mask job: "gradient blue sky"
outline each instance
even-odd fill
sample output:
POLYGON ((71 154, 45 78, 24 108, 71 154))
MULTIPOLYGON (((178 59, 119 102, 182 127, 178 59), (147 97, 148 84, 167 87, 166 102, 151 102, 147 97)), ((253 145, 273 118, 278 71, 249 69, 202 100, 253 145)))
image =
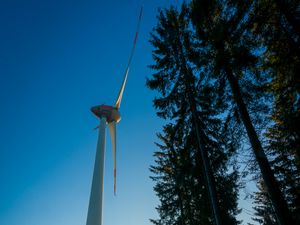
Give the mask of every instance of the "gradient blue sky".
MULTIPOLYGON (((92 1, 64 0, 12 0, 0 2, 0 101, 1 105, 0 116, 0 225, 85 225, 97 139, 97 131, 92 130, 99 122, 90 112, 90 107, 102 103, 111 104, 115 101, 122 79, 132 44, 141 2, 137 0, 92 1)), ((121 108, 122 120, 117 129, 118 160, 117 197, 113 196, 111 142, 107 138, 104 209, 104 224, 125 225, 150 225, 149 218, 157 218, 155 207, 159 203, 152 190, 153 184, 149 177, 149 165, 153 163, 152 153, 155 149, 156 132, 160 131, 163 122, 158 119, 152 106, 152 100, 155 94, 145 87, 145 77, 150 76, 152 71, 146 67, 152 63, 149 33, 156 22, 157 8, 166 6, 177 1, 146 0, 144 14, 138 42, 121 108)))

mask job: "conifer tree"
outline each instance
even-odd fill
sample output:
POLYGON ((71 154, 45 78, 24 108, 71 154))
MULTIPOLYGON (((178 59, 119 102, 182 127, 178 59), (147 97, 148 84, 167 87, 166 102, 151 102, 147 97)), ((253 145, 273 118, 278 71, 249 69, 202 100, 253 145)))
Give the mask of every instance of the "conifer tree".
POLYGON ((200 152, 197 140, 197 128, 201 136, 201 141, 207 153, 209 160, 209 165, 212 169, 211 173, 219 207, 223 208, 219 216, 224 224, 239 224, 235 217, 239 211, 237 207, 237 186, 236 182, 238 177, 235 166, 231 167, 233 172, 229 173, 231 157, 235 149, 235 142, 228 138, 230 133, 218 116, 222 113, 223 108, 213 92, 212 82, 202 77, 194 61, 199 59, 195 56, 196 49, 200 46, 193 38, 189 16, 188 6, 184 5, 179 13, 173 8, 159 12, 158 23, 151 37, 151 42, 154 47, 153 56, 155 63, 151 68, 157 71, 147 82, 148 87, 159 91, 160 96, 154 100, 154 105, 158 110, 158 115, 173 122, 164 128, 164 133, 159 136, 163 143, 160 147, 161 151, 155 154, 157 158, 156 164, 150 170, 155 174, 153 178, 156 182, 155 190, 162 204, 157 208, 161 219, 151 221, 155 224, 213 224, 213 215, 208 203, 210 199, 203 166, 203 156, 200 152), (194 107, 198 123, 196 123, 192 112, 194 107), (185 190, 181 187, 183 180, 186 185, 185 190))
POLYGON ((234 217, 238 211, 236 207, 236 173, 228 175, 229 162, 237 146, 241 128, 240 121, 244 126, 261 172, 263 182, 259 182, 259 191, 255 195, 256 221, 267 224, 274 224, 276 219, 282 224, 290 225, 300 221, 300 102, 300 58, 299 13, 300 5, 298 1, 266 0, 247 1, 229 0, 222 1, 210 0, 193 0, 190 6, 191 10, 184 4, 180 14, 173 8, 160 12, 158 25, 152 34, 151 42, 155 49, 153 55, 156 64, 151 67, 158 72, 146 84, 151 88, 159 91, 161 95, 153 101, 159 116, 173 122, 166 126, 160 138, 164 144, 158 146, 164 153, 156 153, 157 165, 151 169, 154 174, 164 174, 169 179, 163 180, 162 176, 153 176, 157 184, 155 189, 162 203, 158 208, 160 219, 152 222, 156 224, 209 224, 213 215, 207 204, 209 197, 205 180, 205 169, 200 162, 210 161, 208 166, 212 168, 210 176, 217 182, 213 182, 215 197, 225 209, 234 209, 231 213, 225 212, 221 219, 227 224, 237 223, 234 217), (266 131, 267 142, 263 149, 260 135, 266 131), (228 198, 223 199, 218 193, 228 189, 228 198), (172 188, 162 189, 166 186, 162 181, 168 181, 172 188), (181 188, 182 180, 188 184, 188 188, 181 188), (233 205, 228 204, 227 199, 232 199, 233 205), (173 196, 171 201, 166 201, 169 195, 173 196), (200 146, 196 144, 194 140, 200 140, 200 146), (274 216, 268 216, 274 208, 274 216), (269 106, 274 107, 269 115, 269 106), (172 173, 164 168, 172 168, 172 173), (224 188, 227 181, 229 189, 224 188), (171 215, 177 219, 172 222, 171 215), (198 153, 206 152, 207 156, 198 153), (184 161, 190 159, 190 164, 184 161), (167 167, 163 167, 167 162, 169 163, 167 167), (289 216, 291 210, 293 217, 289 216), (259 126, 264 127, 260 131, 259 126), (272 96, 273 102, 269 101, 272 96), (198 188, 203 185, 204 189, 198 188))
POLYGON ((300 19, 299 15, 300 5, 299 1, 271 1, 261 0, 256 2, 251 18, 252 24, 251 28, 264 46, 266 50, 262 56, 264 70, 269 72, 272 78, 271 82, 268 86, 268 91, 274 96, 273 109, 271 117, 273 123, 267 130, 266 135, 268 142, 268 150, 273 168, 277 179, 280 183, 280 187, 296 222, 300 224, 300 139, 300 79, 299 75, 300 67, 300 46, 299 25, 300 19))
POLYGON ((252 75, 251 68, 258 68, 257 58, 254 52, 256 50, 252 45, 252 36, 251 31, 247 30, 249 15, 253 7, 250 1, 246 2, 242 1, 218 1, 194 0, 192 4, 192 14, 193 22, 197 30, 198 38, 209 47, 208 56, 213 63, 211 63, 213 69, 211 74, 217 79, 221 80, 225 78, 229 86, 233 96, 234 101, 238 109, 239 115, 247 133, 249 140, 251 146, 258 164, 269 195, 279 221, 281 225, 288 225, 293 224, 287 205, 276 180, 274 174, 255 128, 249 113, 245 98, 246 94, 243 90, 243 86, 241 82, 244 76, 252 75))

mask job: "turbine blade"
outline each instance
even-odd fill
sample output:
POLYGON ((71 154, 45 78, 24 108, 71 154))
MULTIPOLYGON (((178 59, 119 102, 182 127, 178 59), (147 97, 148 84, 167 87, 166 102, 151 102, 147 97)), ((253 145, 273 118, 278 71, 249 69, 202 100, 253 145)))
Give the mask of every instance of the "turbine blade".
POLYGON ((115 106, 118 110, 120 107, 121 102, 123 93, 125 88, 126 83, 129 71, 129 67, 128 67, 125 74, 121 88, 119 92, 118 98, 117 99, 115 105, 115 106))
POLYGON ((113 121, 108 124, 109 129, 112 143, 112 151, 114 166, 114 195, 116 195, 116 122, 113 121))
POLYGON ((127 67, 124 78, 121 88, 119 92, 119 94, 115 104, 115 106, 118 110, 120 107, 120 106, 126 82, 129 71, 130 66, 132 61, 135 50, 138 37, 141 23, 143 13, 144 3, 143 1, 141 8, 138 20, 137 28, 136 29, 136 33, 134 39, 132 48, 130 53, 128 62, 127 67))

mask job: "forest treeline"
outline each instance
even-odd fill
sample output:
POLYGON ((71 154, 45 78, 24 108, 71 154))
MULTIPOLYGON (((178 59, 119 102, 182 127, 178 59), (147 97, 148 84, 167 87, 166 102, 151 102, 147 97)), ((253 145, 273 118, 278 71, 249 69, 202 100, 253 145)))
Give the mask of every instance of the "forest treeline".
POLYGON ((253 206, 253 222, 265 225, 287 225, 300 224, 300 39, 300 2, 295 0, 193 0, 178 6, 172 6, 159 10, 156 24, 151 34, 150 42, 153 47, 153 75, 147 79, 147 86, 158 93, 153 102, 159 117, 165 120, 164 128, 158 135, 159 140, 154 154, 155 162, 150 168, 152 174, 151 178, 155 183, 154 190, 159 198, 158 219, 150 219, 154 225, 226 225, 243 224, 236 217, 243 210, 238 207, 239 192, 245 187, 241 181, 248 171, 248 179, 255 179, 257 190, 252 196, 253 206))

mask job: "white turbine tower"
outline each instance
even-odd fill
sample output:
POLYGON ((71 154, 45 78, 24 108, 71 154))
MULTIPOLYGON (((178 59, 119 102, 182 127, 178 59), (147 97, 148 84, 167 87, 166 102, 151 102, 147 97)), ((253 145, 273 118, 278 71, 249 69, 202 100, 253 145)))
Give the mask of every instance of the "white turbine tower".
POLYGON ((143 8, 144 3, 142 5, 138 22, 137 29, 133 45, 122 84, 121 88, 114 106, 102 105, 96 106, 91 108, 91 110, 100 120, 100 125, 96 128, 99 128, 99 134, 97 146, 93 177, 89 205, 86 225, 102 225, 102 209, 103 197, 104 175, 104 160, 105 156, 106 124, 108 127, 110 132, 112 144, 113 159, 114 163, 114 195, 116 192, 116 125, 121 119, 119 110, 129 71, 129 67, 131 63, 135 48, 142 16, 143 8))

